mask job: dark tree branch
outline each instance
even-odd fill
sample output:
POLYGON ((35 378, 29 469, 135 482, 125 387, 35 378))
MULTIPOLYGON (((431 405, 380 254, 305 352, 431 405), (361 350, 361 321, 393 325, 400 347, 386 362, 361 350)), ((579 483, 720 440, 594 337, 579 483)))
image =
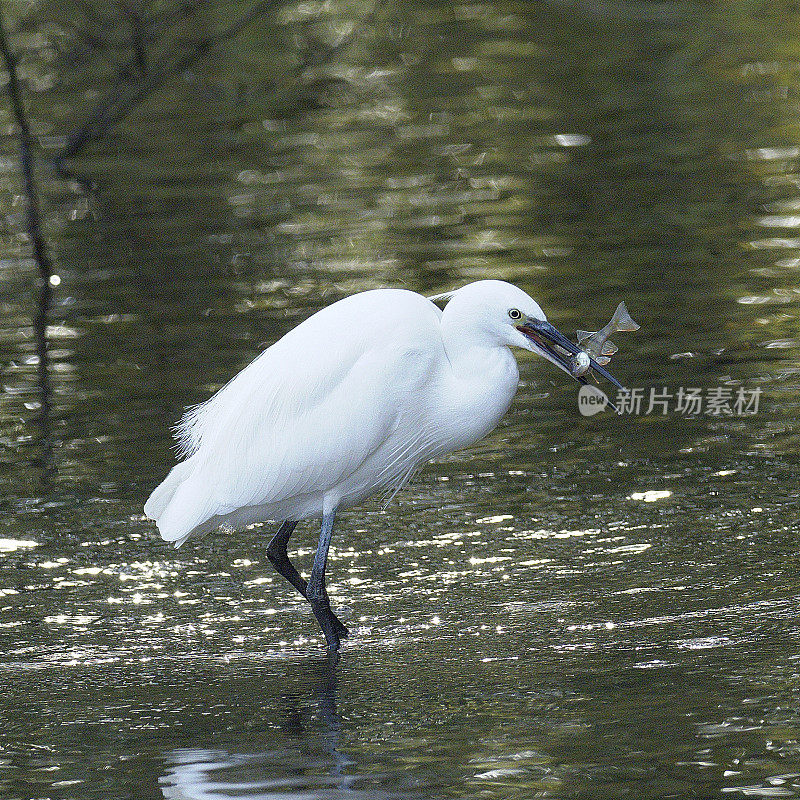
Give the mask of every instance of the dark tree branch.
POLYGON ((134 53, 134 60, 138 75, 143 77, 147 72, 147 56, 145 44, 146 26, 142 18, 135 9, 120 3, 120 12, 123 17, 127 19, 131 29, 130 42, 131 48, 134 53))
MULTIPOLYGON (((63 161, 76 155, 87 143, 102 138, 109 129, 119 122, 171 77, 187 69, 204 56, 215 45, 235 36, 252 22, 271 8, 279 4, 279 0, 261 0, 229 27, 194 42, 190 51, 168 62, 163 66, 147 74, 126 93, 121 92, 121 76, 115 86, 95 107, 84 124, 74 132, 68 135, 66 145, 55 157, 57 168, 63 169, 63 161)), ((134 74, 140 62, 139 56, 134 55, 133 59, 121 69, 119 75, 134 74)))
POLYGON ((17 73, 17 60, 8 45, 2 14, 0 14, 0 48, 9 77, 7 87, 12 110, 19 132, 20 157, 26 201, 26 220, 27 230, 38 272, 38 300, 37 313, 33 321, 38 359, 37 371, 40 400, 39 422, 41 431, 42 451, 42 464, 45 476, 49 475, 52 464, 51 415, 51 395, 47 333, 47 324, 51 301, 51 286, 50 279, 54 272, 42 232, 40 210, 33 172, 32 136, 23 105, 17 73))
MULTIPOLYGON (((133 58, 119 69, 115 85, 95 106, 81 127, 66 136, 66 144, 54 159, 57 170, 62 174, 68 174, 63 162, 79 153, 88 143, 101 139, 109 129, 118 123, 170 78, 184 71, 206 55, 212 47, 236 36, 251 23, 271 9, 280 5, 283 0, 260 0, 235 22, 226 28, 192 43, 188 52, 168 60, 159 68, 149 72, 145 71, 137 82, 131 84, 131 77, 147 65, 144 54, 136 48, 133 58)), ((299 78, 306 70, 319 67, 349 46, 353 42, 358 31, 373 21, 380 7, 380 3, 376 2, 369 13, 354 30, 352 34, 343 38, 336 44, 324 50, 311 53, 304 63, 299 64, 295 72, 295 78, 299 78)), ((183 7, 184 13, 191 13, 197 6, 187 0, 183 7)), ((156 63, 156 58, 149 58, 149 64, 156 63)))
MULTIPOLYGON (((116 28, 119 20, 111 16, 100 16, 94 6, 86 0, 72 0, 82 12, 85 24, 82 28, 74 20, 64 23, 77 42, 59 53, 61 60, 68 65, 73 65, 81 61, 93 52, 111 48, 111 31, 116 28), (87 24, 93 26, 94 30, 90 31, 85 28, 87 24)), ((132 27, 133 48, 140 48, 136 55, 136 62, 129 62, 118 71, 117 78, 118 85, 127 82, 130 77, 132 63, 143 63, 147 45, 155 43, 167 28, 192 15, 201 5, 204 0, 183 0, 178 5, 152 14, 146 17, 134 12, 135 20, 132 27)), ((121 14, 125 16, 124 7, 121 14)))

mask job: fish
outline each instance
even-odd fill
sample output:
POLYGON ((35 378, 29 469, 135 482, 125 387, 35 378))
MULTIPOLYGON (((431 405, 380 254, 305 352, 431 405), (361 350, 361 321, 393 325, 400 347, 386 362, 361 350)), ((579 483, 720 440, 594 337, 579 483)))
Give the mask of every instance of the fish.
POLYGON ((573 376, 579 377, 585 374, 590 368, 590 358, 600 365, 604 365, 610 362, 612 356, 618 351, 618 347, 608 340, 610 336, 619 331, 637 331, 640 327, 631 317, 623 300, 617 307, 610 321, 598 331, 594 332, 578 330, 576 334, 578 346, 583 350, 572 357, 570 363, 573 376))

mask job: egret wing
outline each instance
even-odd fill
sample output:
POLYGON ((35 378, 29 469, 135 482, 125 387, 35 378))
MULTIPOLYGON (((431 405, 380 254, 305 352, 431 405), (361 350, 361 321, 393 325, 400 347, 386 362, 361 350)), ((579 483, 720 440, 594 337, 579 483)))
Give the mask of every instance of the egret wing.
POLYGON ((328 493, 354 472, 391 434, 408 397, 417 394, 436 363, 427 341, 430 322, 438 323, 435 308, 433 313, 426 324, 399 331, 401 346, 386 338, 386 314, 380 320, 360 319, 356 328, 331 330, 331 320, 311 318, 263 353, 206 403, 190 411, 181 427, 182 443, 192 465, 191 473, 177 489, 157 523, 164 538, 175 542, 209 518, 228 514, 244 506, 265 506, 315 492, 328 493))

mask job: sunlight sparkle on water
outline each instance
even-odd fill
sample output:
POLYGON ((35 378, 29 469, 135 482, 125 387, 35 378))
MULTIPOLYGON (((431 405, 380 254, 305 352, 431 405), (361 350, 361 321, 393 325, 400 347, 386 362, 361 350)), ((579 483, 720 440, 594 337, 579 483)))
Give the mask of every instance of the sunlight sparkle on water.
POLYGON ((26 548, 31 548, 39 546, 39 543, 31 540, 19 540, 2 538, 4 539, 0 539, 0 552, 7 553, 26 548))
POLYGON ((634 500, 638 500, 650 503, 672 496, 672 491, 668 490, 650 490, 643 492, 636 492, 629 495, 629 499, 634 500))

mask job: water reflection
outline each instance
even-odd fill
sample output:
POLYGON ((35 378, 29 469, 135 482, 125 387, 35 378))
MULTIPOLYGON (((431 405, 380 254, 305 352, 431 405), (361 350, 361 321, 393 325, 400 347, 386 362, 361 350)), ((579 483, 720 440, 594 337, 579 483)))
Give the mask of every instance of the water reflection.
MULTIPOLYGON (((285 682, 299 689, 285 691, 278 700, 280 720, 270 721, 281 730, 283 744, 277 748, 262 751, 253 747, 256 741, 246 743, 247 750, 231 749, 181 748, 164 754, 168 769, 158 781, 165 800, 222 800, 229 798, 273 799, 290 797, 339 798, 374 798, 378 800, 421 796, 415 791, 396 791, 382 788, 386 783, 403 783, 372 770, 360 770, 357 761, 342 751, 342 722, 337 709, 339 686, 336 658, 288 661, 285 682)), ((258 733, 254 731, 253 739, 258 740, 258 733)))
POLYGON ((660 647, 642 648, 640 657, 615 659, 614 633, 603 626, 583 640, 597 642, 598 652, 587 647, 563 648, 556 657, 541 648, 517 649, 514 661, 505 656, 470 663, 468 648, 457 642, 435 642, 427 654, 401 647, 392 652, 393 677, 385 674, 386 651, 355 655, 341 676, 324 660, 289 660, 283 669, 268 668, 243 679, 210 672, 207 712, 200 697, 190 700, 191 686, 159 681, 151 708, 190 701, 179 718, 194 722, 171 733, 173 738, 192 741, 153 759, 154 769, 162 764, 161 791, 165 798, 356 797, 394 798, 450 795, 510 798, 616 797, 634 782, 642 796, 794 796, 800 785, 789 765, 796 756, 797 716, 791 709, 768 710, 775 698, 758 674, 772 657, 765 653, 758 667, 749 662, 748 647, 709 638, 667 655, 660 647))

